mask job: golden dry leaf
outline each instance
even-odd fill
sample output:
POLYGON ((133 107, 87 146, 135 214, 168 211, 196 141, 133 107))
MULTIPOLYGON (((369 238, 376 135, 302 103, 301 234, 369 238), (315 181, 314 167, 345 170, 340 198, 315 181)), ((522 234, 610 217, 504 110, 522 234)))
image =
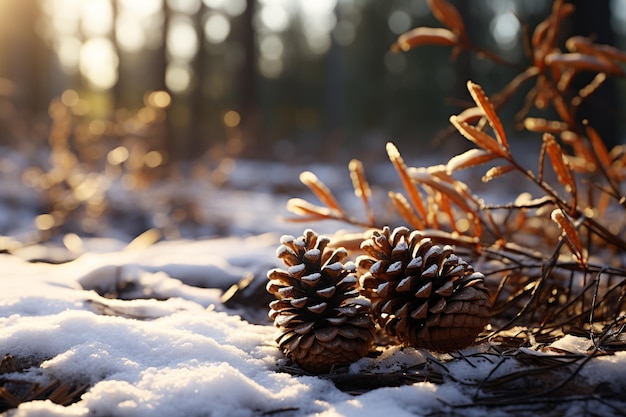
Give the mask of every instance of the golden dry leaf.
POLYGON ((567 130, 562 132, 560 136, 563 142, 564 143, 572 147, 574 155, 594 167, 592 170, 594 170, 597 165, 597 160, 592 151, 589 147, 587 141, 577 133, 572 131, 567 130))
POLYGON ((424 45, 455 46, 458 42, 458 36, 448 29, 442 28, 418 27, 402 34, 398 37, 396 42, 392 45, 391 50, 394 52, 402 51, 406 52, 416 47, 424 45))
POLYGON ((583 254, 583 250, 578 232, 569 218, 561 209, 555 209, 551 214, 551 219, 559 225, 562 231, 564 237, 564 241, 572 253, 583 266, 585 262, 583 254))
POLYGON ((451 183, 442 181, 438 178, 430 174, 427 170, 418 168, 410 168, 409 173, 410 177, 416 182, 430 187, 435 190, 447 195, 457 206, 467 213, 472 213, 476 214, 476 209, 469 204, 469 202, 474 200, 468 197, 466 190, 458 181, 451 183))
POLYGON ((434 15, 440 22, 460 36, 465 36, 465 29, 463 20, 460 14, 456 8, 446 0, 427 0, 428 5, 434 15))
POLYGON ((586 129, 587 135, 591 143, 594 153, 597 158, 599 163, 607 169, 611 166, 612 162, 611 158, 604 142, 600 136, 595 129, 587 124, 586 129))
POLYGON ((125 247, 125 250, 139 250, 144 249, 156 243, 162 236, 162 234, 160 230, 153 228, 147 230, 136 237, 125 247))
POLYGON ((478 166, 500 157, 497 154, 480 149, 474 148, 451 158, 446 165, 446 173, 451 174, 457 170, 478 166))
POLYGON ((415 229, 420 230, 425 228, 425 223, 421 221, 405 197, 401 193, 393 192, 389 192, 388 195, 394 207, 399 214, 409 225, 415 229))
POLYGON ((483 110, 478 107, 469 107, 461 112, 461 113, 457 115, 457 118, 462 121, 469 123, 473 123, 477 122, 484 117, 483 110))
POLYGON ((458 119, 458 117, 454 115, 450 117, 450 121, 464 137, 486 151, 491 152, 502 157, 506 157, 507 153, 501 146, 500 143, 486 133, 472 125, 458 119))
POLYGON ((291 198, 287 203, 286 208, 291 212, 298 215, 303 216, 310 216, 307 218, 318 219, 323 219, 336 218, 332 214, 332 212, 329 208, 325 207, 318 206, 300 198, 291 198))
POLYGON ((330 190, 315 174, 309 171, 305 171, 300 174, 300 181, 310 189, 317 197, 321 202, 331 209, 343 212, 343 210, 330 190))
POLYGON ((362 199, 368 217, 369 223, 373 225, 375 222, 375 217, 369 201, 371 194, 371 190, 368 182, 366 178, 364 168, 362 162, 356 159, 354 159, 349 162, 350 179, 351 178, 355 195, 362 199))
POLYGON ((505 149, 509 149, 504 129, 492 103, 491 102, 484 92, 481 86, 470 81, 467 82, 467 87, 472 97, 476 103, 482 110, 495 133, 498 141, 503 147, 505 149))
POLYGON ((496 166, 489 169, 482 178, 482 182, 486 183, 494 179, 502 176, 516 169, 510 165, 505 165, 503 166, 496 166))
POLYGON ((413 183, 407 171, 407 167, 396 146, 392 143, 388 141, 386 148, 389 158, 397 172, 406 191, 409 197, 409 200, 415 209, 425 220, 427 216, 427 212, 421 196, 417 188, 413 183))
POLYGON ((565 53, 553 52, 546 55, 545 62, 548 66, 554 66, 582 71, 603 72, 608 74, 621 76, 625 73, 619 66, 607 59, 591 55, 579 53, 565 53))
POLYGON ((570 167, 566 163, 563 152, 561 148, 553 135, 545 133, 543 137, 543 144, 550 160, 553 168, 557 176, 557 180, 569 191, 576 189, 573 179, 570 167))
POLYGON ((603 84, 607 77, 605 73, 598 73, 589 84, 584 87, 578 92, 578 96, 572 99, 572 104, 576 106, 581 104, 583 100, 592 94, 603 84))
POLYGON ((623 61, 626 62, 626 52, 612 46, 603 44, 596 44, 589 38, 581 36, 572 36, 566 40, 566 48, 571 52, 578 52, 595 55, 601 55, 613 60, 623 61))
POLYGON ((448 218, 450 225, 454 231, 462 233, 467 230, 459 230, 457 223, 455 219, 454 214, 450 200, 447 195, 440 192, 434 192, 434 200, 438 213, 445 213, 448 218))
POLYGON ((559 133, 565 131, 570 127, 566 123, 559 121, 551 120, 547 120, 542 118, 526 117, 523 122, 524 128, 529 131, 536 132, 540 132, 559 133))

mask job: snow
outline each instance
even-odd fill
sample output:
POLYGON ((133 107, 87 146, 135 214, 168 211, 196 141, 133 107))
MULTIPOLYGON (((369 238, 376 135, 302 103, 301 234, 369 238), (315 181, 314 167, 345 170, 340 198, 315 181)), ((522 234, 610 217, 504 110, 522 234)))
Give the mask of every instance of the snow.
MULTIPOLYGON (((276 329, 268 322, 255 324, 245 319, 243 310, 229 307, 221 300, 225 290, 247 276, 262 280, 269 269, 282 266, 276 256, 282 232, 296 235, 306 226, 278 223, 274 217, 283 210, 285 200, 262 192, 230 193, 223 189, 211 205, 225 216, 230 203, 232 223, 229 237, 180 238, 133 249, 122 240, 109 237, 83 239, 84 253, 68 263, 54 264, 27 261, 31 256, 0 254, 0 357, 9 354, 28 366, 21 371, 2 374, 1 378, 45 383, 58 379, 73 386, 87 385, 85 391, 78 401, 66 407, 42 400, 23 403, 5 414, 12 417, 92 416, 214 416, 218 417, 277 416, 415 416, 457 414, 470 417, 491 414, 501 416, 520 414, 473 404, 480 381, 526 367, 511 354, 502 360, 495 358, 490 344, 484 343, 453 355, 439 355, 423 350, 393 346, 383 350, 378 357, 365 357, 342 371, 346 376, 382 377, 392 374, 405 375, 428 369, 444 378, 435 382, 422 378, 406 385, 373 387, 358 394, 342 391, 330 376, 313 376, 289 371, 291 365, 275 345, 276 329), (103 294, 113 294, 122 287, 124 297, 108 298, 103 294), (241 210, 254 205, 255 210, 241 210)), ((596 357, 579 372, 591 384, 611 383, 615 393, 626 388, 626 353, 596 357)), ((527 354, 559 356, 557 352, 585 353, 592 345, 589 339, 569 335, 553 343, 553 351, 541 352, 538 345, 526 348, 527 354)), ((574 415, 584 410, 584 404, 573 402, 559 406, 563 414, 574 415)), ((324 231, 335 226, 326 224, 308 226, 324 231)), ((610 416, 611 407, 599 407, 597 411, 610 416)), ((27 221, 21 218, 17 223, 21 229, 27 221)))

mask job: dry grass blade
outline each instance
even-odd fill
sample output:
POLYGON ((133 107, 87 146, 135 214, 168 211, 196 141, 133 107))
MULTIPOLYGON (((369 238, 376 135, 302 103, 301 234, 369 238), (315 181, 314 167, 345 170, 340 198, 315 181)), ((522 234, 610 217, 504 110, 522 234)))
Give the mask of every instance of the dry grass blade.
POLYGON ((389 192, 388 195, 394 207, 400 216, 412 227, 419 230, 424 229, 425 225, 418 217, 406 198, 401 193, 393 192, 389 192))
POLYGON ((396 146, 389 141, 386 146, 387 153, 391 162, 396 170, 407 193, 410 201, 413 207, 426 222, 427 216, 427 211, 417 188, 414 184, 408 172, 407 167, 396 146))
POLYGON ((499 158, 499 156, 491 152, 480 149, 471 149, 463 153, 455 156, 450 159, 446 165, 446 172, 450 174, 457 170, 478 166, 499 158))
POLYGON ((491 168, 486 172, 482 178, 481 177, 482 182, 486 183, 494 179, 502 176, 517 169, 510 165, 505 165, 503 166, 496 166, 491 168))
POLYGON ((396 43, 393 44, 391 48, 392 53, 401 51, 406 52, 416 47, 424 45, 455 46, 458 42, 458 36, 448 29, 442 28, 418 27, 402 34, 398 37, 396 43))
POLYGON ((369 223, 373 226, 375 223, 375 216, 372 208, 370 204, 371 190, 365 174, 365 170, 361 161, 354 159, 349 162, 349 169, 355 195, 362 200, 366 211, 369 223))
POLYGON ((481 86, 470 81, 467 82, 467 87, 472 97, 476 103, 483 111, 495 133, 498 141, 507 151, 509 148, 503 126, 499 118, 496 113, 494 106, 484 92, 481 86))
POLYGON ((583 250, 578 231, 570 220, 561 209, 555 209, 551 215, 552 220, 556 222, 560 227, 564 236, 564 241, 572 253, 582 266, 587 265, 583 254, 583 250))
POLYGON ((465 28, 463 20, 457 9, 450 3, 446 0, 426 0, 433 14, 440 22, 460 36, 465 36, 465 28))
POLYGON ((322 203, 332 210, 335 210, 339 212, 343 212, 343 210, 330 190, 315 174, 309 171, 305 171, 300 174, 300 181, 310 189, 317 197, 322 203))
POLYGON ((557 176, 557 180, 569 191, 572 191, 576 189, 570 167, 567 164, 564 158, 563 152, 553 135, 546 133, 543 137, 543 143, 545 146, 545 150, 551 162, 551 164, 557 176))
POLYGON ((450 121, 461 134, 467 139, 486 151, 491 152, 501 157, 507 157, 507 152, 501 147, 500 143, 486 133, 472 125, 458 119, 458 117, 454 115, 450 117, 450 121))

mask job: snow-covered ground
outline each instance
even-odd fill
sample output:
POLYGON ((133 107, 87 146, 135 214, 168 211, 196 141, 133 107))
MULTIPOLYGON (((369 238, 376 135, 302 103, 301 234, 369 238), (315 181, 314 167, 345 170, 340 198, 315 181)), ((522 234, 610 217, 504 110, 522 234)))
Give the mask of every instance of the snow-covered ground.
MULTIPOLYGON (((302 416, 407 416, 452 415, 477 416, 540 415, 548 410, 554 415, 625 415, 626 407, 626 351, 585 360, 591 341, 583 337, 566 336, 550 345, 508 350, 485 343, 451 355, 437 355, 417 349, 392 347, 325 376, 306 375, 289 364, 274 344, 275 328, 264 318, 264 308, 229 305, 222 296, 227 288, 247 277, 263 280, 268 269, 280 264, 274 255, 281 233, 299 234, 308 225, 278 222, 275 217, 287 214, 283 208, 288 197, 244 182, 235 172, 230 189, 215 190, 203 200, 202 209, 228 223, 227 236, 179 238, 148 245, 129 245, 123 238, 82 238, 79 253, 67 254, 73 260, 59 264, 31 261, 52 248, 40 245, 14 254, 0 254, 0 358, 11 354, 15 369, 0 371, 0 381, 21 380, 45 384, 55 380, 86 389, 78 401, 66 407, 48 401, 30 401, 5 413, 10 416, 302 416), (576 383, 570 391, 567 385, 555 396, 523 397, 539 385, 548 390, 569 379, 576 383), (533 356, 541 366, 554 366, 551 380, 533 380, 533 356), (508 391, 510 401, 498 402, 497 392, 508 391), (505 379, 501 377, 527 371, 529 377, 505 379), (252 316, 250 309, 262 310, 260 316, 252 316), (496 387, 488 381, 500 381, 496 387)), ((338 225, 313 224, 318 233, 328 233, 338 225)), ((285 171, 274 171, 274 184, 285 178, 285 171)), ((32 220, 21 218, 14 222, 20 230, 32 220)), ((336 175, 331 171, 319 176, 328 181, 336 175)), ((2 191, 12 190, 6 182, 0 182, 2 191)), ((347 178, 344 167, 340 169, 342 180, 347 178)), ((190 194, 199 191, 191 185, 190 194)), ((10 213, 7 207, 0 216, 10 213)))

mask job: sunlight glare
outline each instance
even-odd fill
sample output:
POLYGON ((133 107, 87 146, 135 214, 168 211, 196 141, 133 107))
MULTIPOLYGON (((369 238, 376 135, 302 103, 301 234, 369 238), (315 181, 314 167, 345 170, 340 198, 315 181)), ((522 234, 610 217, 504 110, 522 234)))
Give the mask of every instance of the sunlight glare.
POLYGON ((188 15, 192 15, 196 13, 200 9, 201 5, 201 0, 166 0, 169 7, 175 12, 176 12, 188 15))
POLYGON ((74 73, 78 67, 79 63, 79 58, 82 42, 74 36, 61 35, 57 41, 56 50, 59 61, 64 71, 70 73, 74 73))
POLYGON ((110 0, 89 0, 91 1, 86 1, 81 4, 81 27, 84 35, 88 37, 103 36, 109 33, 113 26, 113 9, 110 0))
POLYGON ((187 62, 193 59, 198 50, 199 42, 195 31, 193 27, 193 23, 190 18, 181 16, 174 16, 170 22, 170 27, 168 32, 166 45, 168 54, 175 59, 187 62))
POLYGON ((281 32, 287 29, 290 23, 290 16, 287 10, 283 5, 277 4, 269 4, 267 5, 263 5, 259 14, 259 18, 262 25, 271 31, 276 32, 281 32))
POLYGON ((172 62, 167 66, 165 78, 166 85, 168 89, 175 93, 181 93, 186 91, 190 87, 192 77, 191 70, 188 65, 174 62, 172 62))
POLYGON ((284 49, 284 45, 282 40, 279 36, 275 35, 268 35, 263 37, 260 43, 259 48, 261 53, 264 58, 271 60, 276 60, 281 59, 284 49))
POLYGON ((121 49, 128 52, 137 52, 143 49, 146 43, 146 37, 145 32, 138 21, 138 17, 132 13, 125 10, 120 12, 120 13, 116 21, 116 39, 119 44, 121 49))
POLYGON ((491 21, 490 28, 492 35, 500 47, 504 49, 511 49, 516 45, 518 34, 520 30, 520 23, 514 13, 510 11, 496 15, 491 21))
POLYGON ((206 40, 211 43, 215 44, 219 44, 226 40, 230 32, 231 28, 230 21, 223 15, 218 13, 214 13, 209 16, 206 20, 203 27, 206 40))
POLYGON ((395 10, 389 15, 388 20, 388 25, 390 29, 394 34, 398 35, 407 31, 410 29, 412 24, 411 17, 406 11, 402 10, 395 10))
POLYGON ((95 37, 87 40, 82 46, 80 50, 79 67, 82 74, 89 82, 92 87, 99 90, 105 90, 111 88, 117 81, 119 60, 112 43, 109 39, 101 37, 95 37))
POLYGON ((130 11, 137 15, 149 15, 158 13, 161 11, 163 4, 163 0, 117 0, 122 7, 130 11))
POLYGON ((247 7, 246 0, 229 0, 224 4, 223 8, 226 13, 233 17, 237 17, 244 13, 247 7))

